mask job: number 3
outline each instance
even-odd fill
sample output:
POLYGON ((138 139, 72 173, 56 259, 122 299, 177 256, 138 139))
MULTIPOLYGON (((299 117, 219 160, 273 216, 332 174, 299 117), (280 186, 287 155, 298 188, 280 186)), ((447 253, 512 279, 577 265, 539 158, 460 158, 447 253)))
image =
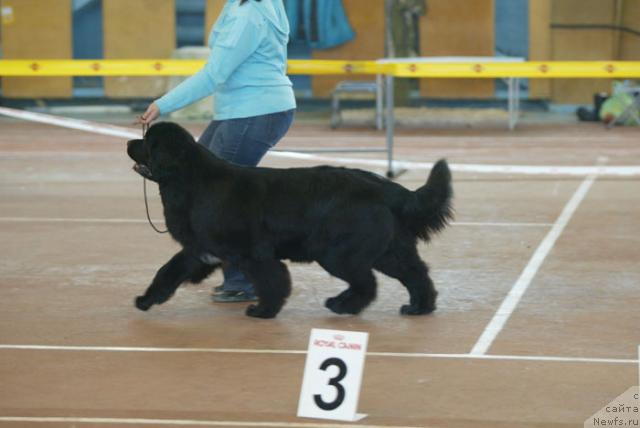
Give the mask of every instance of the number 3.
POLYGON ((314 395, 314 401, 318 407, 326 411, 331 411, 337 409, 343 402, 345 398, 345 388, 339 383, 347 374, 347 366, 340 358, 329 358, 320 365, 320 370, 326 371, 331 366, 338 366, 339 372, 336 377, 330 379, 328 384, 336 388, 337 392, 336 399, 332 402, 326 403, 319 394, 314 395))

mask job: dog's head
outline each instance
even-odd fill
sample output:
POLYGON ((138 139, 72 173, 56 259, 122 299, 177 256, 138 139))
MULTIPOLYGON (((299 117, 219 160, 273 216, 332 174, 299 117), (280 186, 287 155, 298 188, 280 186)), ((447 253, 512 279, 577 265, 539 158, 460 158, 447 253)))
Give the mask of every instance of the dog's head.
POLYGON ((127 144, 127 154, 136 163, 133 168, 137 173, 150 180, 158 182, 175 175, 180 174, 188 168, 186 155, 190 145, 195 145, 195 141, 189 132, 177 124, 168 122, 161 122, 150 127, 143 139, 130 140, 127 144))

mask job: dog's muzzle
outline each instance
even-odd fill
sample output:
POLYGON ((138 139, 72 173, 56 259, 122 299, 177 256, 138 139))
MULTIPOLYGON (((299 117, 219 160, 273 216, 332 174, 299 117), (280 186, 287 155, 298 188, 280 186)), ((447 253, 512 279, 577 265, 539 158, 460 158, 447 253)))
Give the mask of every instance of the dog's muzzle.
POLYGON ((133 170, 139 174, 143 177, 150 180, 153 178, 152 172, 148 166, 136 163, 133 167, 133 170))

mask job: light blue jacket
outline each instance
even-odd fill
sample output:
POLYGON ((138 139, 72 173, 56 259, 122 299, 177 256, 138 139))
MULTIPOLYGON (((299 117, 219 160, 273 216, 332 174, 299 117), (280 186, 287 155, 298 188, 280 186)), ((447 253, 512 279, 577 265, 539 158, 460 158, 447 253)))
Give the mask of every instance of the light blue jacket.
POLYGON ((286 76, 287 62, 287 45, 289 34, 289 25, 282 0, 263 0, 259 2, 251 0, 240 6, 240 0, 228 0, 211 31, 208 42, 211 52, 206 65, 199 71, 156 101, 161 113, 165 114, 175 111, 212 94, 215 94, 215 119, 220 120, 250 117, 294 109, 296 105, 291 80, 286 76))

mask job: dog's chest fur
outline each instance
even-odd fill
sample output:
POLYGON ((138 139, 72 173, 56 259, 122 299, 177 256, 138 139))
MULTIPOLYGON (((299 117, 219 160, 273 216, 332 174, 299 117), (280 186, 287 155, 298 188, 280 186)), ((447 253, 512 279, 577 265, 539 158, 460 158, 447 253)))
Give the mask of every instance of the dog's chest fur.
POLYGON ((184 247, 190 246, 194 243, 195 237, 193 231, 190 226, 189 215, 191 209, 192 199, 191 194, 184 191, 184 186, 173 184, 162 184, 160 187, 160 193, 164 209, 164 214, 167 227, 172 237, 184 247))

